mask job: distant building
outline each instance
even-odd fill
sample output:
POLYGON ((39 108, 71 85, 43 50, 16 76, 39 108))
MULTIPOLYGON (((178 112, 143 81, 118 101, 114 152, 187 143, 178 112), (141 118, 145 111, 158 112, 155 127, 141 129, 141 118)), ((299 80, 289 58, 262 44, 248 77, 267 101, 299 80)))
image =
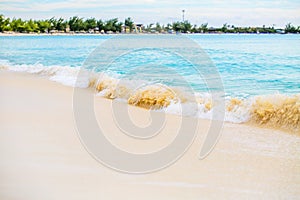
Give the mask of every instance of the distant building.
POLYGON ((208 30, 208 32, 213 33, 218 33, 218 29, 213 27, 209 27, 208 30))
POLYGON ((127 26, 123 25, 122 28, 121 33, 130 33, 130 29, 129 26, 127 26))
POLYGON ((281 29, 276 29, 276 33, 281 34, 285 34, 285 30, 281 29))
POLYGON ((89 28, 88 33, 91 34, 95 33, 94 29, 90 29, 89 28))
POLYGON ((140 33, 142 33, 144 28, 143 24, 135 24, 134 26, 135 32, 140 33))
POLYGON ((49 34, 50 33, 51 34, 55 34, 59 32, 56 30, 50 30, 49 34))
MULTIPOLYGON (((144 28, 143 24, 133 24, 133 26, 132 31, 136 33, 142 33, 144 29, 144 28)), ((130 27, 128 26, 123 25, 122 28, 121 33, 130 33, 130 27)))
POLYGON ((70 27, 71 26, 67 25, 65 31, 67 33, 71 32, 70 31, 70 27))

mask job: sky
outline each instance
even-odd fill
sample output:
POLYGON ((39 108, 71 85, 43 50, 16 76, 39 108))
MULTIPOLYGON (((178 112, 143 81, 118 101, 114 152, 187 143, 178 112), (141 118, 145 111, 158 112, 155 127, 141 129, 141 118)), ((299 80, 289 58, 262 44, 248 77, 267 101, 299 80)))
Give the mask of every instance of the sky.
POLYGON ((62 17, 67 19, 74 15, 86 18, 93 17, 106 20, 113 18, 118 18, 121 22, 127 17, 131 17, 137 23, 141 23, 146 24, 159 22, 162 24, 182 20, 182 10, 185 10, 185 19, 190 21, 193 24, 198 24, 207 23, 211 26, 221 26, 225 23, 238 26, 260 26, 264 25, 268 26, 283 27, 290 22, 295 25, 300 26, 300 0, 209 0, 205 1, 201 0, 38 0, 0 0, 0 14, 4 14, 7 17, 13 17, 27 19, 42 19, 54 17, 62 17))

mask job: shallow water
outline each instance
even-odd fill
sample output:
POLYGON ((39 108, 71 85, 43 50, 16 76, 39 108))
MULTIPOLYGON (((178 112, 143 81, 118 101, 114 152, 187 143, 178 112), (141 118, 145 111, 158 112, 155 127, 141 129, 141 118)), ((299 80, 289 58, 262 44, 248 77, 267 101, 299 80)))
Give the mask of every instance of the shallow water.
MULTIPOLYGON (((209 56, 219 71, 223 81, 227 96, 244 97, 263 94, 272 94, 276 93, 291 94, 299 93, 300 89, 300 35, 239 35, 187 35, 201 46, 209 56)), ((82 66, 85 60, 92 51, 111 36, 104 36, 36 36, 0 37, 0 59, 2 65, 32 65, 53 66, 66 66, 73 67, 82 66)), ((145 56, 145 52, 140 52, 144 55, 142 63, 138 62, 137 64, 144 64, 152 61, 149 56, 145 56)), ((200 91, 204 89, 200 81, 195 81, 193 87, 200 91)), ((130 66, 134 65, 131 55, 126 56, 122 60, 123 64, 126 59, 131 61, 130 66)), ((182 67, 183 62, 170 62, 169 65, 177 65, 178 68, 182 67)), ((192 68, 185 68, 186 75, 190 75, 188 70, 192 68)), ((154 51, 147 54, 153 54, 152 58, 156 56, 154 51)), ((119 68, 117 72, 121 74, 123 69, 119 68)))
MULTIPOLYGON (((213 34, 209 35, 186 35, 203 49, 217 69, 222 79, 226 100, 226 106, 225 121, 244 122, 251 119, 260 123, 266 123, 270 122, 282 126, 293 126, 299 130, 300 118, 300 99, 299 95, 300 91, 300 35, 246 35, 240 34, 233 35, 229 34, 223 35, 213 34)), ((168 107, 163 110, 171 113, 182 114, 182 110, 178 107, 177 102, 184 103, 189 100, 184 91, 177 88, 182 86, 176 78, 172 77, 167 68, 173 69, 186 79, 196 94, 196 100, 198 104, 198 112, 187 110, 189 115, 207 118, 211 118, 214 104, 209 93, 215 88, 209 88, 188 62, 180 57, 166 51, 154 49, 142 49, 130 52, 120 57, 111 64, 109 70, 105 72, 107 76, 96 86, 100 95, 110 98, 124 98, 133 104, 148 108, 155 108, 168 107), (171 88, 178 93, 177 99, 173 96, 158 92, 152 89, 156 87, 158 83, 171 88), (151 90, 142 88, 136 91, 135 85, 143 83, 141 80, 149 82, 151 90), (124 75, 129 80, 118 88, 115 81, 123 80, 124 75)), ((0 36, 0 65, 15 71, 24 71, 49 76, 51 80, 74 86, 78 69, 86 64, 90 54, 98 47, 113 36, 93 35, 79 36, 24 36, 10 37, 0 36)), ((91 84, 91 79, 81 86, 86 87, 91 84)), ((98 67, 96 62, 94 67, 98 67)), ((92 84, 96 84, 94 79, 92 84)))

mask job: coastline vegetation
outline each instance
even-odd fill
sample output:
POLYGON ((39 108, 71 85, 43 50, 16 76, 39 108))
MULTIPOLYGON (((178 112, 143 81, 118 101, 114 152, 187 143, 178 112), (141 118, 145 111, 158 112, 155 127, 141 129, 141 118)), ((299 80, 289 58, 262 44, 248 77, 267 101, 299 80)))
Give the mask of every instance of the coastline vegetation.
POLYGON ((53 34, 58 33, 103 33, 145 33, 270 33, 268 34, 278 33, 282 34, 287 33, 300 33, 300 26, 293 26, 290 22, 282 29, 276 29, 273 25, 269 27, 264 25, 261 27, 239 27, 225 23, 222 27, 209 27, 207 22, 200 25, 193 25, 188 21, 179 21, 162 25, 159 22, 146 25, 140 24, 135 24, 133 20, 130 17, 126 18, 124 22, 119 21, 118 18, 115 18, 104 21, 100 19, 90 18, 85 19, 77 16, 73 16, 67 20, 62 18, 54 18, 38 20, 28 19, 30 20, 23 20, 20 18, 8 18, 1 14, 0 15, 0 32, 5 33, 49 33, 53 34))

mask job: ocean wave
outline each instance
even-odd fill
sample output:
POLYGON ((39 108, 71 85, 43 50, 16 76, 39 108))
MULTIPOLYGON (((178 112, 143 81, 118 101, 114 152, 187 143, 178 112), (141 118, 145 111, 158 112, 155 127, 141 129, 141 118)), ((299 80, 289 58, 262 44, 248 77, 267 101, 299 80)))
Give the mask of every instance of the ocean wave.
MULTIPOLYGON (((174 114, 183 115, 209 119, 213 119, 215 110, 218 105, 214 102, 211 94, 207 93, 198 93, 192 94, 187 92, 182 88, 168 86, 160 84, 152 84, 148 85, 144 83, 134 84, 129 80, 122 80, 104 75, 91 87, 94 87, 100 96, 111 99, 125 99, 129 104, 141 107, 143 108, 156 110, 174 114), (137 88, 133 86, 145 84, 144 86, 137 88)), ((260 95, 242 99, 233 97, 226 97, 224 110, 225 110, 224 120, 230 122, 236 123, 253 122, 259 125, 266 125, 275 128, 281 128, 298 132, 300 131, 300 94, 289 95, 279 94, 273 94, 269 95, 260 95)))
POLYGON ((0 60, 0 70, 6 70, 18 72, 24 72, 28 73, 35 74, 49 78, 52 81, 58 82, 64 85, 74 87, 79 87, 84 88, 88 87, 88 80, 81 81, 77 80, 77 76, 80 69, 80 67, 60 66, 56 65, 46 66, 38 63, 34 64, 11 64, 9 61, 5 60, 0 60))
MULTIPOLYGON (((213 113, 216 111, 217 103, 213 101, 211 93, 191 93, 182 88, 174 87, 156 83, 152 84, 142 80, 125 80, 115 77, 110 76, 104 73, 93 73, 86 71, 81 71, 80 78, 77 77, 81 67, 59 66, 44 66, 40 64, 30 65, 11 65, 9 62, 3 61, 0 64, 0 70, 7 70, 19 72, 25 72, 47 77, 49 79, 71 87, 90 88, 94 88, 98 96, 106 98, 127 101, 128 104, 144 108, 173 114, 189 116, 208 119, 214 119, 213 113)), ((299 133, 300 131, 300 94, 289 95, 279 94, 274 94, 270 95, 261 95, 243 99, 232 97, 225 97, 225 111, 224 120, 229 122, 238 123, 243 123, 248 122, 271 127, 284 129, 299 133)))
POLYGON ((265 124, 269 126, 283 128, 289 130, 294 130, 299 132, 300 128, 300 94, 290 96, 279 94, 269 95, 260 96, 256 97, 255 101, 251 107, 251 120, 257 123, 261 124, 265 124))

